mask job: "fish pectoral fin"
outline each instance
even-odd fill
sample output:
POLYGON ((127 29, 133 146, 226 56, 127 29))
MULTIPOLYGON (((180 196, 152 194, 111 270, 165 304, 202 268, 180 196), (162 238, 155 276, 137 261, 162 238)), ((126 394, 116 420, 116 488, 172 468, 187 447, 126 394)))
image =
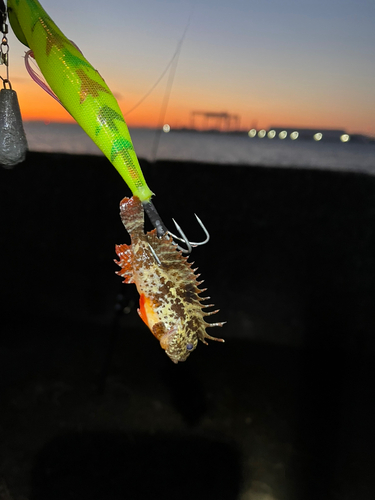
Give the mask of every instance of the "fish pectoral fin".
POLYGON ((149 327, 148 320, 145 308, 145 296, 142 294, 140 297, 140 306, 137 310, 138 313, 143 322, 149 327))
POLYGON ((132 256, 132 252, 131 245, 121 244, 123 245, 116 245, 116 252, 120 260, 114 260, 122 269, 116 273, 124 278, 124 283, 134 283, 133 273, 132 256))

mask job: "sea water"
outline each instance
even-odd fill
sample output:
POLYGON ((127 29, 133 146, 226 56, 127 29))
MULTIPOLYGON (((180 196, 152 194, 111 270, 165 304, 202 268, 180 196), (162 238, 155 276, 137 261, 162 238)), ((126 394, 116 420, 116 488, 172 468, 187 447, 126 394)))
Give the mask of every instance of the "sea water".
MULTIPOLYGON (((220 133, 203 133, 188 131, 171 131, 167 133, 153 129, 136 129, 129 129, 138 157, 151 161, 162 160, 204 162, 218 164, 255 165, 260 166, 308 168, 362 172, 375 175, 375 143, 318 142, 305 140, 290 140, 249 138, 246 134, 240 135, 220 133)), ((44 152, 60 152, 74 154, 88 154, 101 155, 102 153, 92 141, 77 124, 69 124, 34 122, 25 122, 24 126, 30 150, 44 152)))

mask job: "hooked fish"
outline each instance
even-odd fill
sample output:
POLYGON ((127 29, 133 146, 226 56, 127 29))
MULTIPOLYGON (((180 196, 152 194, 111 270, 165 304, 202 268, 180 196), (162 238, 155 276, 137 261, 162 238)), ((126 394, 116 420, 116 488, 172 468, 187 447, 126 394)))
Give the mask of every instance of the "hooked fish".
POLYGON ((221 322, 211 324, 206 322, 204 318, 218 312, 218 310, 204 313, 203 309, 214 306, 201 304, 209 297, 204 298, 199 295, 206 290, 197 288, 202 282, 197 281, 198 276, 192 266, 177 248, 171 237, 167 234, 159 238, 155 229, 144 234, 144 212, 142 204, 137 196, 130 198, 124 198, 120 204, 120 213, 121 219, 131 238, 131 244, 116 245, 116 252, 120 261, 114 260, 122 269, 116 273, 123 277, 125 283, 134 283, 140 295, 140 306, 138 310, 140 317, 159 341, 161 346, 173 362, 185 361, 191 353, 197 346, 199 340, 206 344, 206 339, 224 342, 224 340, 210 336, 206 331, 206 327, 221 326, 225 323, 221 322))

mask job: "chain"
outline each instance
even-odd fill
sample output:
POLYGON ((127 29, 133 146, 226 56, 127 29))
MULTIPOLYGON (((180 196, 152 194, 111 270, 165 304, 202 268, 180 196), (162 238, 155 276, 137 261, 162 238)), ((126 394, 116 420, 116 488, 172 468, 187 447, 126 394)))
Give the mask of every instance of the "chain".
MULTIPOLYGON (((6 78, 0 77, 3 81, 4 89, 8 83, 10 89, 11 87, 9 76, 9 46, 7 36, 8 32, 7 15, 6 10, 1 9, 0 12, 1 27, 0 30, 3 35, 2 37, 0 49, 0 65, 6 65, 6 78)), ((3 3, 0 3, 1 8, 2 7, 3 3)))

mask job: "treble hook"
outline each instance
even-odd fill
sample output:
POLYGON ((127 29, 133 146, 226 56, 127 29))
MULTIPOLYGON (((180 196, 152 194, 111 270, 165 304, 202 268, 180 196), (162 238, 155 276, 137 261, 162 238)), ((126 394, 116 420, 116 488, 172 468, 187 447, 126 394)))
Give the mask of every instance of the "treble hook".
POLYGON ((165 225, 161 219, 155 207, 151 201, 143 202, 142 205, 152 224, 157 230, 157 234, 159 238, 163 237, 167 233, 171 235, 173 239, 183 242, 186 246, 186 249, 177 244, 177 248, 182 252, 186 254, 190 254, 192 252, 192 248, 206 244, 210 240, 210 235, 208 231, 199 217, 195 214, 194 214, 199 224, 203 230, 206 237, 204 241, 200 242, 190 242, 186 236, 182 229, 177 222, 173 219, 175 226, 181 237, 177 236, 173 233, 167 229, 165 225))
POLYGON ((210 235, 208 231, 199 217, 195 214, 194 214, 199 224, 203 230, 206 236, 205 240, 201 242, 191 242, 189 241, 179 225, 174 219, 172 219, 175 225, 177 230, 180 234, 181 238, 175 235, 171 231, 167 231, 173 238, 186 244, 187 248, 186 250, 180 247, 177 247, 184 253, 190 254, 192 250, 192 247, 200 246, 206 244, 210 239, 210 235))

